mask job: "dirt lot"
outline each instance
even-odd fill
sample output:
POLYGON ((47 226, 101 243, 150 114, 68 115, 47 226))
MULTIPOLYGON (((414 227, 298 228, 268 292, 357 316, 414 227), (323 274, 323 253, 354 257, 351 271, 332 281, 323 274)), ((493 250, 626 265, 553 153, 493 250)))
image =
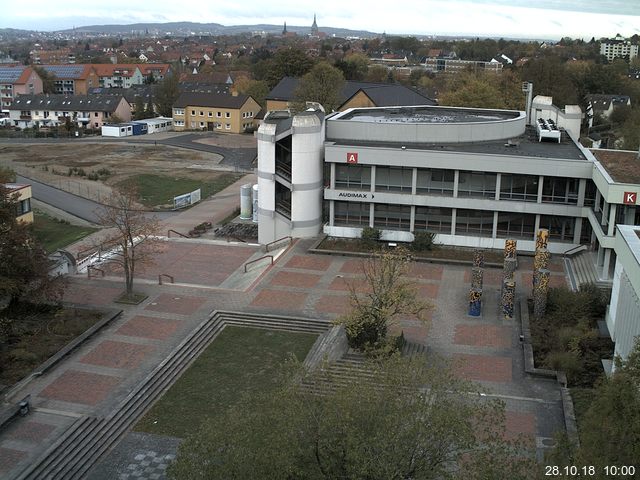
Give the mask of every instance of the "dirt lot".
POLYGON ((222 157, 215 154, 177 148, 162 145, 87 143, 69 144, 36 144, 0 145, 0 164, 14 169, 17 173, 88 198, 99 201, 111 193, 111 186, 131 176, 143 173, 207 180, 214 180, 223 173, 214 170, 222 157), (103 174, 98 181, 86 178, 91 174, 97 175, 100 170, 103 174), (202 165, 211 166, 211 170, 201 169, 202 165), (81 170, 87 175, 82 177, 81 170), (69 176, 70 169, 75 169, 69 176), (192 168, 196 164, 199 168, 192 168))

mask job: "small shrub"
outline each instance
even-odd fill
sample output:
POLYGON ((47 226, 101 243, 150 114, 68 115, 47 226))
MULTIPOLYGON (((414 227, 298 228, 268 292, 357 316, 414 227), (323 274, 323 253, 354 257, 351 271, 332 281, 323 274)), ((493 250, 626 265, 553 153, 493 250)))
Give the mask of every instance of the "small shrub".
POLYGON ((17 348, 10 352, 9 356, 10 360, 17 362, 29 363, 37 361, 38 357, 33 353, 23 348, 17 348))
POLYGON ((581 373, 583 369, 583 362, 579 355, 570 351, 553 351, 548 354, 545 363, 550 368, 556 370, 564 371, 570 382, 581 373))
POLYGON ((381 235, 381 231, 378 229, 370 227, 364 227, 362 231, 361 238, 364 243, 369 246, 375 246, 380 239, 381 235))
POLYGON ((87 175, 87 179, 95 181, 97 181, 99 180, 99 176, 97 173, 93 172, 91 172, 91 173, 87 175))
POLYGON ((76 170, 77 175, 83 177, 87 175, 84 169, 80 168, 76 170))
POLYGON ((417 251, 415 252, 429 251, 433 249, 433 241, 435 237, 435 234, 430 232, 414 232, 414 240, 411 245, 412 250, 417 251))

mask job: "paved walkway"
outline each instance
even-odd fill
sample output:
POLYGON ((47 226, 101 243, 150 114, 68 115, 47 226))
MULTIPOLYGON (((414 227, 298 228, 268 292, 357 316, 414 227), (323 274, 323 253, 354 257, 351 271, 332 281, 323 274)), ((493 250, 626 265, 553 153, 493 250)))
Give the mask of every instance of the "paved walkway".
MULTIPOLYGON (((11 478, 54 441, 79 415, 107 416, 128 393, 162 361, 181 340, 216 309, 291 315, 313 318, 335 318, 349 307, 348 284, 362 282, 359 259, 306 254, 313 241, 298 241, 281 255, 273 267, 262 267, 262 274, 256 282, 237 288, 219 288, 230 279, 244 276, 242 262, 259 251, 248 245, 222 246, 190 239, 180 246, 177 254, 192 255, 194 250, 185 253, 184 248, 195 249, 204 256, 198 261, 183 265, 184 273, 214 270, 210 284, 194 286, 159 285, 141 281, 135 288, 149 296, 138 306, 124 306, 122 316, 50 372, 26 385, 15 397, 31 393, 35 409, 33 414, 18 420, 0 434, 0 478, 11 478)), ((424 344, 452 360, 461 376, 478 382, 494 396, 504 400, 507 409, 506 422, 508 435, 524 434, 539 446, 544 445, 563 424, 559 387, 554 382, 529 378, 523 374, 522 350, 518 342, 519 329, 513 322, 503 320, 498 309, 499 270, 487 270, 485 278, 485 304, 482 318, 474 319, 466 315, 470 268, 446 265, 416 264, 409 275, 415 281, 422 296, 433 303, 430 329, 414 320, 404 319, 400 324, 408 340, 424 344)), ((164 478, 164 469, 174 453, 180 440, 131 433, 95 467, 89 478, 164 478)), ((122 289, 122 281, 72 277, 64 300, 91 305, 110 305, 122 289)), ((519 293, 526 294, 530 284, 530 259, 521 260, 517 275, 519 293)), ((561 266, 553 264, 552 285, 565 282, 561 266)), ((211 212, 217 211, 215 198, 210 204, 211 212)), ((193 209, 192 222, 202 213, 193 209)))

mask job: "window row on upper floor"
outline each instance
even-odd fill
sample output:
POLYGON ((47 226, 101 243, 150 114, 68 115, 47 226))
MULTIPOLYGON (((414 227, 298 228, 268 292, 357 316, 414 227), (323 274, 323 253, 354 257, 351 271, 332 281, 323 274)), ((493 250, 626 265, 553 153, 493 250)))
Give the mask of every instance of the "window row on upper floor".
MULTIPOLYGON (((535 175, 500 174, 499 192, 497 192, 498 174, 478 171, 459 171, 456 185, 456 170, 376 166, 374 192, 395 192, 411 194, 414 190, 414 169, 415 171, 415 193, 453 196, 457 186, 457 197, 466 197, 534 202, 538 202, 540 177, 535 175)), ((577 205, 578 197, 579 179, 562 177, 544 177, 541 193, 541 202, 546 203, 555 203, 577 205)), ((373 170, 371 166, 336 164, 334 184, 336 189, 372 190, 372 182, 373 170)), ((594 192, 586 192, 585 201, 590 198, 589 194, 594 192)))

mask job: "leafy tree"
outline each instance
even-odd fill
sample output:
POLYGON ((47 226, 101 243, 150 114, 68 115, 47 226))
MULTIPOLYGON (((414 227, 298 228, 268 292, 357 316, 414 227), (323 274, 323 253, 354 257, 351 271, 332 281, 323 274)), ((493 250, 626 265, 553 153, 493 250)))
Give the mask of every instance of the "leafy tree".
POLYGON ((521 84, 515 75, 507 71, 500 74, 473 72, 469 71, 451 76, 447 86, 447 91, 440 95, 438 102, 442 105, 487 108, 514 109, 520 110, 524 108, 524 96, 521 90, 521 84))
POLYGON ((369 69, 369 61, 368 57, 362 54, 354 54, 344 58, 343 60, 336 62, 335 66, 341 70, 346 80, 350 80, 361 81, 365 79, 369 69))
POLYGON ((640 337, 636 337, 633 349, 626 360, 616 359, 616 372, 609 378, 603 378, 595 391, 592 402, 582 420, 579 419, 580 444, 578 448, 563 438, 558 448, 553 452, 553 459, 560 465, 595 465, 598 474, 590 478, 605 479, 604 467, 608 465, 635 465, 637 469, 640 456, 640 337))
POLYGON ((310 72, 304 75, 300 81, 296 90, 294 93, 295 101, 299 106, 304 106, 304 103, 308 101, 318 102, 324 107, 327 112, 333 111, 341 104, 343 100, 341 95, 344 84, 344 77, 341 71, 326 62, 320 62, 313 67, 310 72))
POLYGON ((566 65, 560 58, 554 55, 530 60, 524 65, 521 73, 523 81, 531 81, 534 85, 534 95, 552 96, 554 100, 554 104, 561 106, 580 103, 581 97, 589 91, 582 94, 576 88, 575 79, 573 79, 567 74, 566 65))
POLYGON ((32 67, 41 79, 43 83, 43 93, 48 94, 55 93, 55 82, 56 78, 55 74, 49 72, 42 67, 33 65, 32 67))
POLYGON ((304 51, 298 48, 289 48, 278 50, 273 57, 259 62, 253 65, 252 71, 255 79, 265 81, 271 90, 283 78, 287 76, 292 77, 300 77, 308 73, 313 66, 314 62, 308 57, 304 51))
POLYGON ((10 308, 20 302, 26 302, 35 304, 59 301, 64 289, 64 283, 62 277, 49 277, 49 269, 51 264, 44 249, 39 245, 31 233, 30 226, 16 220, 16 213, 18 206, 18 195, 4 185, 15 179, 12 172, 1 168, 0 176, 0 304, 10 308))
POLYGON ((369 82, 381 83, 385 83, 387 81, 389 72, 387 68, 381 65, 372 65, 368 70, 365 80, 369 82))
POLYGON ((632 108, 632 109, 628 117, 624 123, 620 131, 623 138, 623 143, 622 148, 626 150, 638 150, 640 143, 640 108, 632 108))
POLYGON ((157 112, 161 115, 167 117, 172 117, 172 111, 173 105, 179 96, 180 94, 178 78, 178 74, 166 75, 163 80, 159 82, 154 90, 155 104, 157 112))
POLYGON ((145 117, 146 118, 151 118, 155 117, 155 113, 153 97, 150 93, 146 104, 145 117))
POLYGON ((359 479, 382 480, 465 479, 520 480, 536 478, 539 469, 533 460, 525 456, 522 443, 504 441, 504 405, 498 400, 484 400, 478 395, 467 395, 477 387, 456 377, 443 361, 425 362, 423 357, 413 360, 394 356, 384 361, 365 365, 370 376, 357 377, 346 382, 328 368, 306 373, 298 364, 293 364, 273 391, 247 395, 221 415, 208 420, 200 430, 181 444, 176 462, 168 468, 169 477, 175 479, 305 479, 310 480, 359 479))
POLYGON ((267 83, 261 80, 252 80, 245 77, 241 77, 235 82, 234 86, 239 93, 249 95, 264 108, 266 104, 266 97, 269 93, 269 89, 267 83))
POLYGON ((133 296, 133 282, 138 269, 152 263, 154 255, 160 250, 161 244, 156 236, 159 229, 159 223, 156 217, 150 217, 144 212, 140 210, 137 203, 138 195, 136 188, 129 184, 116 190, 98 214, 99 222, 108 229, 109 233, 103 241, 102 246, 114 249, 109 261, 122 269, 125 279, 125 293, 128 298, 133 296))
POLYGON ((337 319, 336 323, 344 325, 350 345, 356 348, 374 353, 388 349, 390 344, 387 340, 388 329, 400 315, 410 315, 425 322, 425 313, 431 306, 425 302, 418 300, 414 282, 406 279, 412 264, 407 252, 403 248, 375 254, 363 261, 362 268, 364 279, 364 289, 355 284, 349 285, 351 306, 351 311, 337 319))
POLYGON ((135 97, 134 110, 134 119, 136 120, 140 120, 146 118, 145 105, 143 97, 139 95, 135 97))

